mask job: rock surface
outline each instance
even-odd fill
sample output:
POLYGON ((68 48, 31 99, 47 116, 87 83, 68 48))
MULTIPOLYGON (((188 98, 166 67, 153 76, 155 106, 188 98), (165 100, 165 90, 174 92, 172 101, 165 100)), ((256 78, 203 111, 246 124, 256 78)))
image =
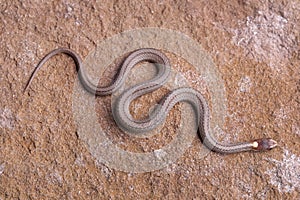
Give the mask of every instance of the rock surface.
MULTIPOLYGON (((275 0, 270 2, 241 0, 229 1, 169 1, 165 0, 149 1, 80 1, 65 0, 61 1, 10 1, 0 0, 0 32, 1 36, 0 63, 1 74, 0 79, 1 88, 0 109, 0 200, 9 199, 260 199, 300 199, 300 70, 299 26, 300 4, 297 0, 285 1, 275 0), (141 173, 119 171, 104 164, 91 153, 88 146, 78 135, 78 126, 73 117, 73 88, 77 81, 74 65, 71 59, 64 55, 57 56, 47 63, 34 80, 29 90, 23 93, 24 87, 34 68, 41 58, 52 49, 59 47, 71 48, 84 58, 104 40, 122 32, 143 27, 153 27, 179 31, 200 44, 213 61, 224 82, 226 102, 225 125, 214 135, 222 142, 231 142, 244 141, 262 137, 271 137, 278 141, 279 147, 271 151, 260 153, 251 152, 228 155, 213 153, 202 155, 201 141, 195 136, 192 143, 177 160, 158 170, 141 173)), ((176 136, 176 130, 179 126, 181 104, 176 106, 169 115, 161 133, 147 138, 134 138, 117 129, 110 112, 111 97, 101 97, 96 99, 96 107, 99 123, 114 128, 106 135, 112 142, 125 151, 144 153, 151 152, 159 159, 164 158, 165 152, 160 149, 172 141, 176 136)), ((198 74, 190 63, 171 52, 166 52, 173 65, 193 87, 204 93, 211 107, 213 98, 202 74, 198 74)), ((164 88, 133 101, 131 110, 137 118, 143 115, 168 91, 164 88)), ((107 76, 111 77, 112 70, 108 69, 107 76)))

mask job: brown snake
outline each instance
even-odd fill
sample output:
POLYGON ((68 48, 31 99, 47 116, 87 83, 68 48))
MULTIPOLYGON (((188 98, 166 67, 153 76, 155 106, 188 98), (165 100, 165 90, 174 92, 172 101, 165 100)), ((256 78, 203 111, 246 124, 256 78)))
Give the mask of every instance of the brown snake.
POLYGON ((93 94, 102 96, 111 94, 117 90, 122 85, 130 70, 137 64, 143 61, 151 62, 155 64, 158 70, 157 75, 152 79, 131 87, 120 95, 113 109, 114 118, 118 125, 124 129, 137 134, 146 131, 152 130, 165 121, 165 119, 168 113, 176 103, 183 101, 191 104, 193 107, 196 113, 198 124, 198 131, 204 145, 215 152, 224 153, 234 153, 253 150, 258 151, 269 150, 277 146, 277 142, 269 138, 257 139, 252 141, 232 144, 223 144, 217 141, 209 132, 209 108, 207 103, 203 96, 197 91, 188 87, 179 88, 172 91, 160 102, 160 106, 154 109, 153 113, 147 118, 143 120, 135 120, 130 113, 129 108, 130 102, 140 96, 160 88, 168 79, 170 72, 170 64, 168 58, 159 50, 148 48, 139 49, 131 53, 124 61, 114 81, 110 86, 104 87, 99 87, 91 82, 84 72, 82 70, 83 68, 81 58, 72 50, 64 48, 59 48, 52 51, 43 58, 39 63, 32 74, 24 90, 25 92, 30 85, 34 77, 38 71, 44 64, 47 60, 56 55, 62 53, 66 54, 72 57, 75 62, 80 82, 87 91, 93 94))

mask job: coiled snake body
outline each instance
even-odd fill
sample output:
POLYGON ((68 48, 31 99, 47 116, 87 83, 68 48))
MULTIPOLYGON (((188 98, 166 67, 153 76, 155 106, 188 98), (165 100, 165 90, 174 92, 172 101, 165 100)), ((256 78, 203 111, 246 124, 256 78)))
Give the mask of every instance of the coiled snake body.
POLYGON ((72 50, 64 48, 59 48, 52 51, 43 58, 37 66, 31 76, 24 90, 25 92, 27 90, 37 72, 44 64, 47 60, 56 55, 62 53, 66 54, 72 57, 75 62, 80 82, 87 91, 93 94, 102 96, 111 94, 117 90, 122 85, 130 70, 137 64, 143 61, 147 61, 156 64, 158 71, 156 76, 152 79, 134 86, 128 89, 120 95, 113 109, 115 120, 119 126, 128 131, 136 133, 152 130, 162 123, 163 123, 168 113, 175 104, 182 101, 190 103, 193 107, 196 113, 198 124, 198 131, 204 145, 215 152, 224 153, 234 153, 253 150, 258 151, 269 150, 278 145, 274 140, 269 138, 257 139, 252 141, 232 144, 223 144, 217 141, 209 132, 209 108, 207 103, 203 96, 197 91, 191 88, 185 87, 179 88, 172 91, 162 100, 160 106, 156 108, 150 116, 143 120, 137 120, 132 117, 129 111, 129 106, 131 101, 140 96, 155 90, 162 86, 168 79, 170 72, 170 64, 168 59, 165 54, 158 50, 150 48, 145 48, 139 49, 131 53, 124 61, 114 81, 110 86, 104 87, 99 87, 91 82, 82 69, 83 68, 81 58, 72 50))

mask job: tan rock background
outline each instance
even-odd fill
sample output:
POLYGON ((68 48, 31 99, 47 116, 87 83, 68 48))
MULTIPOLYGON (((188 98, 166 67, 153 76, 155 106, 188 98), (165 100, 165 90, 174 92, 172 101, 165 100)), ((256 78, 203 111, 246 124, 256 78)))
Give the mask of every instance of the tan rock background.
MULTIPOLYGON (((0 199, 192 199, 300 199, 300 78, 299 29, 300 4, 298 0, 285 1, 275 0, 270 2, 258 1, 142 1, 73 1, 69 0, 55 1, 8 1, 0 0, 0 31, 1 35, 0 62, 1 75, 0 122, 0 199), (72 89, 77 77, 71 59, 65 56, 56 56, 39 73, 27 93, 21 93, 32 71, 40 59, 51 50, 58 47, 68 47, 79 53, 83 58, 102 41, 109 37, 124 31, 142 27, 160 27, 180 31, 196 41, 209 53, 222 76, 226 86, 227 108, 226 123, 223 130, 228 133, 215 136, 224 142, 247 140, 262 137, 271 137, 278 141, 280 147, 271 151, 262 153, 244 153, 231 155, 209 154, 204 158, 199 155, 199 147, 201 143, 197 137, 180 159, 161 170, 145 173, 127 173, 110 168, 97 161, 90 153, 85 143, 78 137, 76 125, 72 117, 72 89)), ((108 136, 122 148, 132 151, 150 151, 170 142, 175 135, 169 134, 161 134, 155 138, 132 140, 127 136, 116 136, 113 132, 108 136)), ((191 66, 175 56, 170 54, 171 62, 177 65, 191 66)), ((178 105, 170 115, 177 123, 176 112, 181 109, 178 105)), ((167 120, 165 127, 172 126, 167 120)), ((141 97, 140 102, 146 101, 141 97)))

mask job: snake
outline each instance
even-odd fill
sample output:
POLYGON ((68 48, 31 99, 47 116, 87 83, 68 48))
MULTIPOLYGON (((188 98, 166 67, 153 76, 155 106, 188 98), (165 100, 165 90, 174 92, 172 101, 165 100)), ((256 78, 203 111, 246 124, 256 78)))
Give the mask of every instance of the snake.
POLYGON ((78 54, 72 50, 67 48, 57 48, 48 53, 40 61, 32 73, 23 91, 27 91, 39 69, 51 58, 58 54, 65 54, 73 58, 80 82, 85 90, 94 95, 101 96, 110 95, 116 91, 123 85, 126 78, 129 74, 129 71, 139 63, 144 62, 152 63, 156 66, 157 70, 156 76, 151 79, 133 86, 127 89, 118 97, 112 110, 114 119, 118 126, 124 130, 137 134, 154 129, 164 122, 168 114, 175 104, 181 102, 185 102, 190 104, 195 112, 196 116, 198 133, 203 144, 212 151, 223 154, 238 153, 248 151, 263 151, 270 150, 277 146, 277 142, 270 138, 255 139, 247 142, 238 142, 225 144, 217 140, 210 132, 209 126, 210 117, 208 104, 203 95, 196 90, 190 87, 180 87, 173 90, 165 95, 149 116, 143 119, 136 120, 131 114, 129 107, 130 103, 135 99, 147 93, 149 93, 163 86, 167 81, 170 74, 171 65, 167 56, 160 50, 152 48, 142 48, 132 51, 123 61, 114 79, 110 85, 103 87, 92 83, 88 76, 84 73, 82 60, 78 54))

